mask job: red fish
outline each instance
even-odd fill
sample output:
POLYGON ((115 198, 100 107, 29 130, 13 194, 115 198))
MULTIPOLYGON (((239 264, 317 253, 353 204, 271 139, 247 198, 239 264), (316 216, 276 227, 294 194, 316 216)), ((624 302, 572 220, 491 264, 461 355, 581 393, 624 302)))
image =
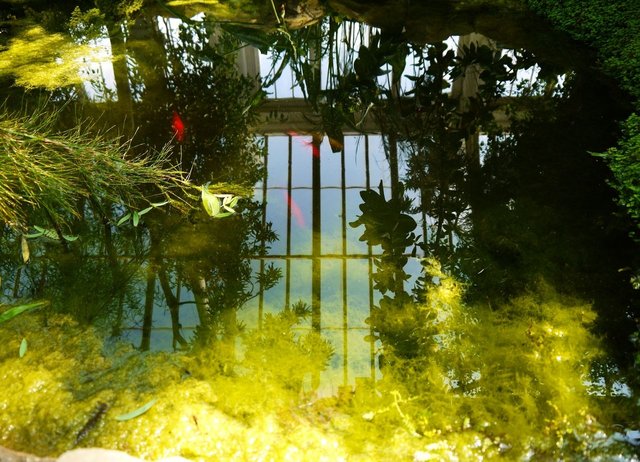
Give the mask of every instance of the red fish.
POLYGON ((181 143, 184 139, 185 127, 183 122, 181 118, 177 112, 173 110, 172 122, 171 126, 177 141, 181 143))
POLYGON ((297 225, 301 228, 305 226, 305 221, 301 210, 297 204, 289 194, 285 191, 283 191, 284 197, 290 211, 291 215, 295 218, 297 225))
MULTIPOLYGON (((301 142, 304 146, 309 147, 312 149, 312 154, 315 158, 320 156, 320 148, 318 144, 314 144, 313 141, 301 141, 301 142)), ((287 134, 292 137, 295 137, 304 136, 294 131, 288 131, 287 134)))

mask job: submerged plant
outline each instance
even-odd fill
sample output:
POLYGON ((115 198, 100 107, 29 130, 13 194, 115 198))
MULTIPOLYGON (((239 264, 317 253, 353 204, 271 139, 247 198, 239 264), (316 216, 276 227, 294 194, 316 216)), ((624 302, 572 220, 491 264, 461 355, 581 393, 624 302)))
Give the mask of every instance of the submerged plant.
POLYGON ((131 207, 140 202, 148 202, 149 195, 143 188, 155 188, 154 196, 170 201, 175 206, 182 209, 187 207, 185 200, 191 187, 178 168, 169 162, 169 148, 164 148, 159 152, 133 155, 131 145, 106 133, 88 133, 92 127, 82 123, 67 131, 58 131, 54 128, 61 111, 49 111, 41 107, 30 113, 11 113, 3 106, 0 111, 0 221, 13 227, 25 229, 29 223, 30 216, 35 212, 43 211, 51 225, 57 228, 82 215, 81 201, 89 201, 97 213, 111 204, 120 204, 131 207))
MULTIPOLYGON (((1 313, 0 314, 0 323, 6 322, 24 312, 28 311, 45 306, 49 303, 45 301, 38 301, 14 306, 1 313)), ((0 308, 3 308, 1 304, 0 308)))
POLYGON ((40 26, 32 26, 22 32, 20 36, 11 40, 7 47, 0 47, 3 57, 0 61, 0 77, 7 75, 13 77, 17 84, 29 88, 37 87, 52 90, 62 87, 82 83, 82 77, 80 71, 84 60, 90 59, 94 51, 89 46, 76 44, 69 37, 56 33, 49 33, 40 26))

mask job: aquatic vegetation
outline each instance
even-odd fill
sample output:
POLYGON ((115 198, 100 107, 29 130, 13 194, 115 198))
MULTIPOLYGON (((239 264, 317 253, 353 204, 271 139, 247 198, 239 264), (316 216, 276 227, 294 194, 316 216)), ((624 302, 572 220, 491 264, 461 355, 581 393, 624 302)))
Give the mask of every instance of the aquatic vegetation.
POLYGON ((19 350, 19 357, 22 358, 26 354, 28 345, 26 338, 23 338, 23 340, 21 342, 19 350))
POLYGON ((35 25, 26 29, 17 37, 10 40, 7 47, 0 48, 3 58, 0 62, 0 76, 9 76, 15 79, 15 84, 29 88, 39 87, 49 90, 53 90, 72 85, 80 84, 82 80, 81 69, 85 60, 90 60, 95 50, 87 46, 74 43, 70 38, 58 33, 50 33, 40 26, 35 25))
MULTIPOLYGON (((567 201, 562 189, 581 195, 567 171, 596 191, 602 179, 575 162, 593 144, 576 142, 572 127, 582 124, 588 98, 570 87, 581 80, 567 77, 566 95, 555 91, 554 76, 535 85, 552 89, 536 100, 552 111, 526 115, 562 121, 556 138, 547 124, 529 137, 519 135, 525 123, 501 127, 487 152, 480 150, 478 128, 491 128, 493 106, 509 82, 534 59, 529 52, 515 52, 513 60, 491 45, 449 47, 443 38, 427 46, 409 44, 411 24, 360 35, 342 47, 338 30, 344 18, 335 16, 310 28, 295 31, 289 20, 293 3, 259 2, 277 30, 225 25, 221 33, 214 21, 188 19, 199 8, 211 10, 221 2, 173 2, 159 6, 184 21, 181 25, 138 0, 98 3, 99 9, 75 12, 70 24, 77 40, 96 33, 128 57, 113 61, 117 90, 104 89, 109 121, 118 126, 125 115, 133 142, 101 135, 96 143, 86 125, 63 132, 20 114, 0 118, 0 211, 2 297, 14 300, 27 295, 50 298, 51 309, 30 313, 15 307, 0 313, 0 383, 12 384, 0 390, 0 444, 43 455, 55 455, 79 445, 120 449, 150 459, 178 454, 194 460, 493 460, 631 458, 634 429, 616 442, 616 426, 636 428, 638 409, 636 399, 599 392, 610 387, 612 372, 594 365, 604 360, 604 344, 593 331, 595 303, 611 314, 623 306, 626 324, 634 310, 628 300, 612 305, 596 288, 574 299, 574 286, 558 284, 549 274, 610 288, 601 278, 613 264, 597 261, 604 269, 592 268, 593 246, 576 227, 601 228, 610 223, 607 209, 587 227, 548 218, 552 213, 593 217, 589 200, 567 201), (265 98, 256 75, 239 75, 234 61, 243 38, 278 55, 272 78, 290 64, 316 114, 310 122, 329 136, 334 156, 326 161, 317 142, 303 154, 313 160, 311 185, 296 176, 294 150, 289 136, 287 175, 269 182, 265 172, 282 173, 285 162, 263 150, 270 143, 256 139, 254 110, 265 98), (387 137, 390 183, 365 142, 366 173, 350 184, 344 126, 357 130, 368 114, 377 115, 387 137), (466 101, 456 96, 450 81, 480 67, 483 84, 466 101), (287 233, 279 251, 268 252, 276 237, 268 221, 286 208, 287 233), (337 196, 341 193, 340 232, 332 233, 334 204, 320 200, 337 196), (168 142, 190 172, 188 182, 169 160, 168 142), (361 213, 350 225, 365 228, 358 246, 346 224, 359 204, 361 213), (401 155, 409 155, 406 182, 417 203, 404 198, 401 155), (298 290, 312 292, 313 308, 288 300, 298 290), (400 87, 408 56, 413 55, 416 74, 400 87), (326 165, 339 158, 342 178, 333 183, 326 165), (308 235, 313 251, 297 253, 297 238, 308 235), (552 101, 564 99, 573 105, 562 119, 552 101), (114 19, 139 13, 140 22, 115 25, 114 19), (12 177, 5 176, 14 155, 20 161, 12 177), (140 164, 131 143, 146 146, 140 164), (378 192, 361 189, 383 177, 378 192), (327 57, 330 71, 326 87, 322 70, 327 57), (565 248, 564 233, 580 243, 565 248), (380 83, 385 73, 396 90, 380 83), (365 367, 351 368, 354 355, 365 367), (425 254, 420 274, 417 252, 425 254), (170 204, 191 213, 173 213, 170 204), (327 256, 327 247, 343 250, 327 256), (342 265, 342 281, 333 266, 342 265)), ((230 18, 238 7, 259 3, 230 0, 220 10, 230 18)), ((602 138, 590 126, 586 138, 602 138)))
POLYGON ((231 194, 214 194, 209 191, 209 184, 207 183, 201 187, 201 197, 203 206, 208 215, 214 218, 221 218, 232 215, 236 212, 234 208, 240 198, 239 196, 234 196, 231 194))
POLYGON ((151 203, 150 206, 138 211, 136 210, 126 213, 116 222, 116 226, 120 226, 126 223, 131 220, 134 227, 137 227, 139 223, 142 216, 148 213, 155 208, 161 207, 170 203, 169 201, 165 201, 157 203, 151 203))
POLYGON ((123 344, 107 346, 98 330, 78 325, 69 316, 28 314, 11 320, 0 332, 0 342, 7 346, 0 354, 0 379, 15 386, 0 393, 0 443, 9 447, 51 456, 80 445, 120 449, 149 459, 177 455, 200 461, 267 458, 348 458, 352 460, 390 460, 398 457, 475 459, 506 457, 516 460, 528 454, 549 459, 578 454, 585 457, 629 452, 627 444, 607 439, 612 433, 605 404, 598 404, 588 395, 585 380, 591 360, 598 354, 598 341, 586 328, 594 317, 588 304, 559 295, 542 282, 537 290, 499 307, 467 306, 462 302, 463 286, 442 272, 434 260, 425 265, 434 282, 427 288, 427 302, 413 308, 430 314, 415 324, 421 354, 411 358, 396 355, 391 345, 383 345, 385 356, 380 382, 360 383, 354 390, 331 397, 314 396, 313 377, 325 368, 332 352, 329 344, 313 331, 303 335, 294 332, 305 310, 287 310, 266 317, 262 330, 246 330, 236 347, 217 341, 196 346, 189 353, 140 353, 123 344), (20 359, 15 354, 22 332, 29 332, 29 354, 20 359))
POLYGON ((157 400, 154 399, 150 401, 142 406, 130 412, 116 416, 114 420, 123 421, 130 420, 140 416, 147 412, 155 404, 157 400))
POLYGON ((28 113, 12 113, 4 106, 0 115, 0 163, 4 166, 0 172, 0 221, 19 228, 28 226, 30 216, 36 211, 44 211, 46 219, 56 228, 58 238, 64 237, 60 227, 82 214, 77 201, 89 200, 99 214, 100 208, 109 204, 133 205, 140 202, 149 202, 148 197, 160 197, 170 201, 179 208, 185 209, 190 185, 183 177, 181 171, 170 163, 168 147, 161 152, 132 156, 129 145, 104 133, 88 134, 90 128, 84 124, 77 125, 74 129, 62 132, 55 130, 54 125, 59 114, 40 107, 28 113), (156 196, 150 196, 143 191, 142 187, 157 187, 156 196))
MULTIPOLYGON (((46 306, 49 303, 45 301, 39 301, 30 303, 23 304, 11 307, 1 313, 0 314, 0 323, 6 322, 24 312, 39 308, 46 306)), ((1 304, 0 308, 2 308, 1 304)))

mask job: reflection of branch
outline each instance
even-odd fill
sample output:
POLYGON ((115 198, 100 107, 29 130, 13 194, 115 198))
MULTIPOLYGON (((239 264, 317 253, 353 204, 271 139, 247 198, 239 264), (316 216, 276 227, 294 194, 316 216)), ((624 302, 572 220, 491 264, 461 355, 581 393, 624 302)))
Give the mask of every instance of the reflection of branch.
POLYGON ((165 265, 162 264, 158 272, 158 277, 165 296, 165 299, 169 308, 171 316, 173 340, 172 344, 174 349, 176 348, 176 344, 179 343, 183 348, 189 344, 180 333, 179 312, 179 301, 173 293, 168 278, 165 265))
POLYGON ((145 295, 145 303, 142 332, 142 338, 140 348, 143 351, 148 351, 150 347, 151 330, 152 324, 153 309, 155 294, 155 280, 156 276, 154 272, 154 268, 152 264, 149 264, 147 271, 147 285, 145 295))
POLYGON ((195 297, 195 301, 200 323, 206 330, 210 328, 209 322, 210 320, 209 312, 210 308, 210 301, 207 292, 207 286, 205 278, 200 274, 191 278, 191 287, 195 297))

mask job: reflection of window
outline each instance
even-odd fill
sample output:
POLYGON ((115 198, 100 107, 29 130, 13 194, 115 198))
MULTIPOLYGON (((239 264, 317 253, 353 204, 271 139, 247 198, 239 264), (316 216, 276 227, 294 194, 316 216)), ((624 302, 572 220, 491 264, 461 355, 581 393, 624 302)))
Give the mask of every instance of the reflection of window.
MULTIPOLYGON (((390 198, 391 177, 380 135, 345 135, 343 152, 333 154, 325 137, 319 149, 313 149, 311 135, 267 135, 267 176, 256 188, 256 200, 266 200, 265 221, 271 222, 280 240, 272 244, 265 257, 256 257, 252 266, 258 273, 271 263, 282 269, 283 278, 277 286, 261 295, 251 308, 247 307, 241 317, 249 327, 256 327, 265 313, 279 311, 301 299, 310 305, 315 295, 319 301, 321 313, 321 332, 334 346, 336 353, 333 363, 340 366, 336 371, 326 373, 325 382, 346 385, 353 382, 354 376, 375 376, 375 347, 363 339, 369 334, 370 327, 365 321, 373 304, 378 302, 380 295, 373 291, 371 277, 373 269, 372 256, 380 252, 380 248, 369 248, 366 243, 358 240, 364 230, 348 226, 360 213, 360 192, 370 187, 376 188, 381 180, 386 194, 390 198), (319 222, 314 225, 321 231, 319 251, 314 253, 313 242, 313 207, 319 208, 319 222), (313 168, 320 169, 319 203, 313 204, 313 168), (314 277, 319 281, 319 293, 314 295, 312 285, 314 277), (319 155, 320 162, 314 166, 313 155, 319 155), (319 261, 319 271, 314 276, 313 268, 319 261)), ((416 261, 406 269, 415 276, 419 275, 420 265, 416 261)), ((409 288, 414 281, 407 281, 409 288)))

